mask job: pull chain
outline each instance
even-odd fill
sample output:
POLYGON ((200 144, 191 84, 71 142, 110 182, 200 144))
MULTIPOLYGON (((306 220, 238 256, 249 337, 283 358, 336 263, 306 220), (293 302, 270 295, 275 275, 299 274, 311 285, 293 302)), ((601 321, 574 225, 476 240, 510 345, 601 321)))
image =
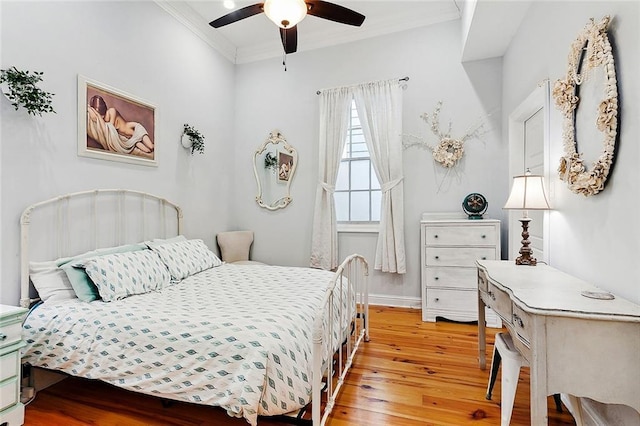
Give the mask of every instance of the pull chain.
POLYGON ((284 70, 286 73, 287 69, 286 63, 287 55, 286 47, 287 45, 287 35, 286 28, 285 31, 283 33, 283 46, 284 50, 283 57, 283 62, 284 70))

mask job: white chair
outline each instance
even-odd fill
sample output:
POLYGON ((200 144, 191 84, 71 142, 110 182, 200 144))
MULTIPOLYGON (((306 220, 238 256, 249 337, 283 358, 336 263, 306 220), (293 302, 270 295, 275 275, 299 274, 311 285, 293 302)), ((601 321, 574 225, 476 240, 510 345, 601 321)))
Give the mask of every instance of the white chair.
POLYGON ((227 232, 222 232, 217 234, 217 242, 220 248, 222 260, 228 263, 243 264, 261 264, 263 263, 249 260, 250 253, 250 249, 254 239, 254 235, 253 231, 229 231, 227 232))
MULTIPOLYGON (((495 335, 495 340, 489 381, 487 389, 486 399, 491 400, 492 391, 501 361, 504 361, 501 373, 501 426, 509 426, 513 408, 520 370, 522 366, 529 366, 528 362, 522 357, 515 347, 511 336, 507 333, 500 332, 495 335)), ((557 411, 562 413, 562 404, 559 394, 553 394, 557 411)), ((582 424, 581 419, 576 419, 578 425, 582 424)))

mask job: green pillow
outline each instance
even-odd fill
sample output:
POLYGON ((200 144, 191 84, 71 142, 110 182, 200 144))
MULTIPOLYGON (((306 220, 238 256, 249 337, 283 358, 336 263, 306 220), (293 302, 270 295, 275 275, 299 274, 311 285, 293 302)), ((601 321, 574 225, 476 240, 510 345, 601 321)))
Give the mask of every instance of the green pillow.
POLYGON ((70 258, 66 258, 58 265, 66 274, 77 297, 82 301, 89 302, 96 300, 100 298, 97 288, 86 273, 84 269, 81 265, 82 261, 93 257, 97 257, 109 254, 131 252, 147 249, 147 246, 143 243, 138 243, 94 250, 70 258))

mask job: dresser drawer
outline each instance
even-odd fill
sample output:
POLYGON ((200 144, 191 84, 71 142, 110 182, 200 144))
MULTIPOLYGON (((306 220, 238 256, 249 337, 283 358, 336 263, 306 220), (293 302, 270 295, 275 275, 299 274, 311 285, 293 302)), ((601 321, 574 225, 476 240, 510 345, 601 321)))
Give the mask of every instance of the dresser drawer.
POLYGON ((495 260, 496 256, 496 249, 493 247, 481 248, 483 247, 426 247, 424 263, 427 266, 452 266, 475 267, 475 263, 477 259, 486 260, 495 260))
POLYGON ((17 404, 19 392, 18 387, 18 378, 16 377, 12 379, 2 383, 0 386, 0 411, 17 404))
POLYGON ((13 317, 3 320, 0 324, 0 348, 12 345, 21 340, 22 326, 22 316, 16 316, 15 318, 13 317))
POLYGON ((19 355, 17 349, 7 354, 0 356, 0 382, 12 377, 18 377, 18 365, 19 367, 18 357, 19 355))
POLYGON ((435 226, 425 227, 424 241, 426 245, 487 245, 492 246, 496 245, 499 237, 495 226, 472 225, 470 226, 435 226))
POLYGON ((478 304, 477 293, 473 291, 461 290, 448 290, 435 288, 426 288, 426 305, 430 315, 436 316, 440 316, 457 321, 472 321, 477 320, 477 314, 478 304))
POLYGON ((532 318, 530 314, 523 310, 517 305, 513 304, 512 311, 513 311, 512 318, 513 328, 519 337, 523 340, 528 344, 531 342, 532 331, 533 327, 533 323, 532 318))
POLYGON ((475 280, 476 270, 469 268, 445 267, 429 267, 425 269, 426 280, 426 284, 428 287, 441 288, 456 288, 470 290, 475 290, 475 280))

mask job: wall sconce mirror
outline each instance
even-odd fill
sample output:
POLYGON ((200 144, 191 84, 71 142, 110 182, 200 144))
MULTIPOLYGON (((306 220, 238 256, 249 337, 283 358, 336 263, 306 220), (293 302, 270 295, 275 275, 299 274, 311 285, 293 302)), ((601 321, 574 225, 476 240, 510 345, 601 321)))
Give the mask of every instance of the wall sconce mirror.
POLYGON ((270 210, 276 210, 286 207, 292 200, 290 192, 290 186, 294 176, 297 164, 297 151, 287 142, 282 134, 276 130, 270 133, 268 138, 254 154, 253 164, 258 190, 256 201, 260 207, 270 210))

